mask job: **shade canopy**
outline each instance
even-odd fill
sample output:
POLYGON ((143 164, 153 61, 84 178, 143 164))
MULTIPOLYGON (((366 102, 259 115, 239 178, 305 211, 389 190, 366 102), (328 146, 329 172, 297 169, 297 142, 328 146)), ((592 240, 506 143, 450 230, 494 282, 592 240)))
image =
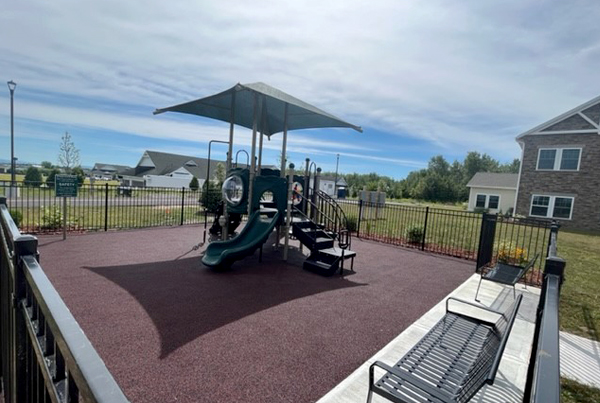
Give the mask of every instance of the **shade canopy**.
POLYGON ((251 129, 253 128, 255 99, 262 99, 262 108, 261 116, 257 120, 258 129, 268 136, 284 131, 285 111, 285 105, 288 104, 287 130, 334 127, 351 128, 362 133, 362 128, 344 121, 324 111, 266 84, 260 82, 249 84, 238 84, 230 89, 214 95, 170 107, 155 110, 154 115, 170 111, 197 115, 227 122, 232 122, 232 108, 234 112, 233 123, 251 129))

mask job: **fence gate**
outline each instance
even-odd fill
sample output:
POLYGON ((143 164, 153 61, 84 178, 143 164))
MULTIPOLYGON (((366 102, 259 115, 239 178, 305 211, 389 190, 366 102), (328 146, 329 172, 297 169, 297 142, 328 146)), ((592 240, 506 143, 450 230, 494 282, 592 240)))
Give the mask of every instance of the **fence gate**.
POLYGON ((482 267, 492 261, 497 219, 497 215, 484 213, 482 216, 482 220, 477 260, 477 272, 482 267))

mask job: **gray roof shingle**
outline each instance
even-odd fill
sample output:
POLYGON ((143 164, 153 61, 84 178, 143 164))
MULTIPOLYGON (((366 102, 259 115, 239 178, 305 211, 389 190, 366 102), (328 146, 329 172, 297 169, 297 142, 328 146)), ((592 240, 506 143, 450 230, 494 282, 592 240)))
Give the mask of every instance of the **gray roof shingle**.
POLYGON ((474 175, 472 179, 468 182, 467 187, 478 187, 497 188, 516 189, 518 180, 518 174, 508 173, 497 173, 483 172, 479 172, 474 175))

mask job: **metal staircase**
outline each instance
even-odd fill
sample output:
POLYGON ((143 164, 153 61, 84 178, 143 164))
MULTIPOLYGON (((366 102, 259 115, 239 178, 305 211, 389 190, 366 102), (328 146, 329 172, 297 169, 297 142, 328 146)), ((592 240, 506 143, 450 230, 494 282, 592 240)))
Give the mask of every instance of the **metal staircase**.
POLYGON ((332 275, 338 271, 342 272, 344 259, 354 259, 356 253, 350 250, 351 236, 347 228, 347 222, 345 214, 340 206, 328 195, 320 190, 313 194, 313 201, 298 195, 302 200, 301 207, 293 207, 292 235, 311 251, 310 255, 303 264, 304 269, 326 276, 332 275))

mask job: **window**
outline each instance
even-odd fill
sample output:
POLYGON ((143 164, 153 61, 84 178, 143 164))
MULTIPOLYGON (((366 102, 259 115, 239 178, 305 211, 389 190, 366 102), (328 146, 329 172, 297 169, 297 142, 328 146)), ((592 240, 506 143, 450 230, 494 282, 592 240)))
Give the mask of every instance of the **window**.
POLYGON ((530 215, 532 216, 550 218, 571 219, 574 198, 572 197, 553 196, 537 195, 533 195, 531 204, 530 215))
POLYGON ((485 208, 486 200, 486 195, 484 195, 478 194, 476 200, 476 207, 479 208, 485 208))
POLYGON ((575 171, 579 170, 579 165, 581 153, 581 148, 558 148, 554 149, 540 149, 538 155, 537 170, 560 170, 575 171))
POLYGON ((499 196, 491 195, 489 196, 488 207, 490 209, 497 209, 499 205, 499 196))
POLYGON ((477 194, 476 197, 475 208, 479 208, 498 209, 499 206, 500 196, 496 195, 477 194))

